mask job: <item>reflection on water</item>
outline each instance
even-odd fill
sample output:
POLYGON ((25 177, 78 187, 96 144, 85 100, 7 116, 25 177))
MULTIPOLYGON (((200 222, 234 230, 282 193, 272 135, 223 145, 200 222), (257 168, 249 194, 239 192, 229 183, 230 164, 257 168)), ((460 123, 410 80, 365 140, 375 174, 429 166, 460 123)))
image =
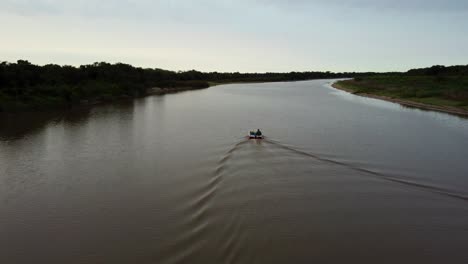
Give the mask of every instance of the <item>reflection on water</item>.
POLYGON ((78 110, 60 114, 34 114, 0 117, 0 263, 265 263, 358 262, 465 263, 468 257, 464 248, 468 241, 468 186, 466 157, 468 153, 468 121, 443 114, 402 108, 390 103, 340 94, 328 87, 329 80, 291 83, 226 85, 205 90, 139 99, 133 102, 78 110), (261 128, 268 137, 264 140, 249 140, 244 137, 251 127, 261 128))

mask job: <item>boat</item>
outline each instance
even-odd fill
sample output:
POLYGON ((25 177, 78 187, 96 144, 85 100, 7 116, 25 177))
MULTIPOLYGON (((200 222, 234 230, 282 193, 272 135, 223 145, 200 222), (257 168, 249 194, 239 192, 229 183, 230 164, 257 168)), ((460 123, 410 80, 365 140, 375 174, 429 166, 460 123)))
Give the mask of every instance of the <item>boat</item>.
POLYGON ((248 135, 249 139, 262 139, 264 138, 263 134, 257 135, 257 133, 255 131, 251 130, 248 135))

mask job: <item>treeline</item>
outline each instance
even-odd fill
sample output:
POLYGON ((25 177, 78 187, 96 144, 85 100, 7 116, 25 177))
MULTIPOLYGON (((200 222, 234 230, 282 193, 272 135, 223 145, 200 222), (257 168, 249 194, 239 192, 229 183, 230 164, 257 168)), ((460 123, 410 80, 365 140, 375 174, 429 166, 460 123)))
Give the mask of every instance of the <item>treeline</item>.
POLYGON ((417 76, 468 76, 468 65, 464 65, 450 66, 448 67, 440 65, 436 65, 428 68, 412 69, 407 72, 406 75, 417 76))
POLYGON ((238 73, 200 72, 195 70, 179 72, 157 69, 141 68, 121 63, 113 64, 102 62, 76 67, 51 64, 43 66, 34 65, 25 60, 20 60, 15 63, 0 62, 0 111, 10 111, 32 109, 40 109, 58 107, 65 107, 80 103, 116 100, 120 98, 142 96, 152 87, 169 88, 199 89, 208 87, 212 83, 297 81, 315 79, 353 77, 364 74, 362 73, 303 72, 277 73, 238 73))

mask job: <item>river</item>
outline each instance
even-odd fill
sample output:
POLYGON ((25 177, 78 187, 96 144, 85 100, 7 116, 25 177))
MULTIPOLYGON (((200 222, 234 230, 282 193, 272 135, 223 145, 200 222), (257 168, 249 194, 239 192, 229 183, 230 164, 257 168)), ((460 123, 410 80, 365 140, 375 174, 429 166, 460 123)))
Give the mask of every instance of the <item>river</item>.
POLYGON ((0 263, 304 263, 468 263, 468 120, 446 114, 407 108, 388 102, 356 96, 330 88, 331 79, 302 82, 222 85, 203 90, 143 98, 128 102, 75 110, 64 113, 0 115, 0 263), (264 132, 266 140, 249 140, 245 138, 248 130, 258 128, 264 132))

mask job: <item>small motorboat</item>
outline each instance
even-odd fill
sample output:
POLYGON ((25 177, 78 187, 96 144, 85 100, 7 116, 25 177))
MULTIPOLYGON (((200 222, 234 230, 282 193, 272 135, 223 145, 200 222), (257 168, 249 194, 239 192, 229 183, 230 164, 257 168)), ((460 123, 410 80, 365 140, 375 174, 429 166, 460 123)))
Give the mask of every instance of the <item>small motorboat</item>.
POLYGON ((264 137, 262 133, 261 134, 260 130, 256 130, 258 131, 250 131, 248 135, 249 139, 263 139, 264 137))

